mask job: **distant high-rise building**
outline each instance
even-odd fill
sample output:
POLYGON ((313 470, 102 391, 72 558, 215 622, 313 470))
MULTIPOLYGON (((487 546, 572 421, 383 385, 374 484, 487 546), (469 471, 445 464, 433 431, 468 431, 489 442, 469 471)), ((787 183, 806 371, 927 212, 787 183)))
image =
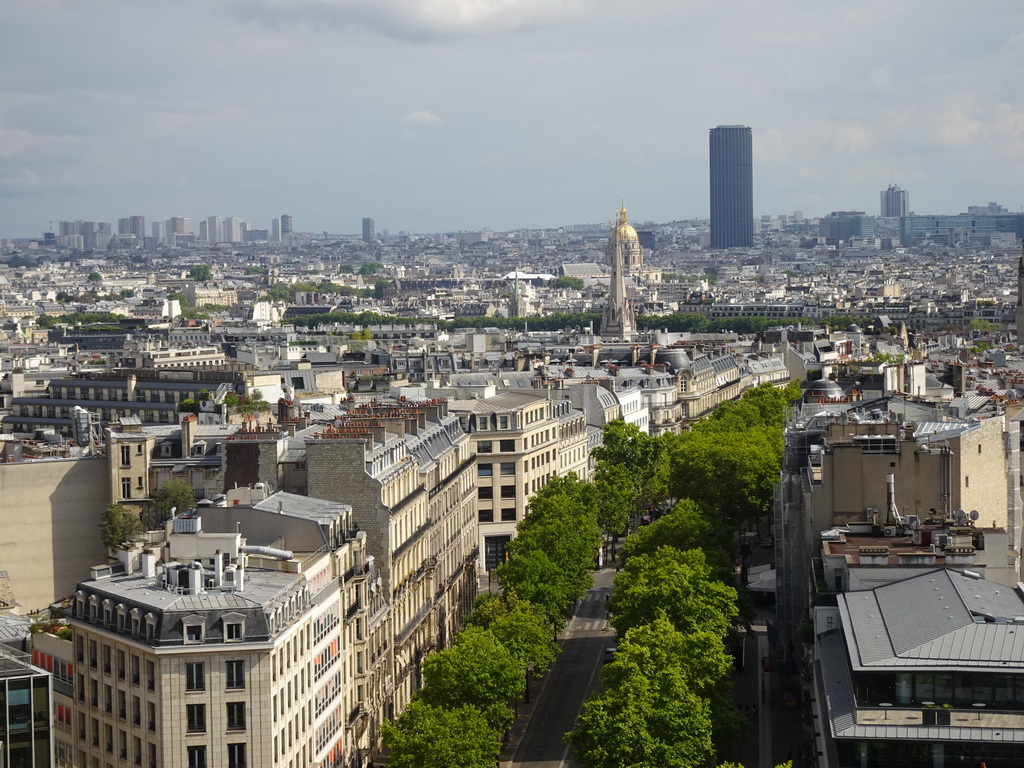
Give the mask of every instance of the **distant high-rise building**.
POLYGON ((210 243, 215 242, 210 239, 209 234, 209 228, 207 220, 201 220, 199 223, 199 236, 200 240, 210 243))
POLYGON ((223 221, 223 226, 222 239, 224 242, 235 243, 242 241, 241 224, 241 220, 236 217, 226 217, 223 221))
POLYGON ((281 223, 279 218, 273 218, 271 224, 271 241, 279 243, 281 240, 281 223))
POLYGON ((907 215, 908 211, 908 192, 893 184, 890 184, 887 189, 882 191, 880 196, 881 200, 880 211, 880 216, 888 218, 899 218, 907 215))
POLYGON ((292 241, 293 225, 293 217, 289 214, 282 214, 280 218, 280 240, 283 245, 291 245, 292 241))
POLYGON ((190 233, 191 223, 191 219, 184 217, 172 217, 166 220, 166 234, 169 238, 173 235, 186 235, 190 233))
POLYGON ((118 235, 125 235, 130 233, 130 219, 126 217, 118 219, 118 235))
POLYGON ((224 240, 223 233, 223 226, 221 217, 217 216, 210 216, 207 220, 207 228, 208 242, 213 243, 221 242, 224 240))
POLYGON ((133 215, 129 217, 130 227, 129 226, 130 234, 134 235, 139 243, 143 242, 145 238, 145 217, 141 215, 133 215))
POLYGON ((724 125, 711 129, 709 142, 710 156, 710 182, 711 248, 749 247, 753 246, 753 187, 752 164, 752 133, 749 127, 738 125, 724 125))
POLYGON ((373 218, 367 217, 362 218, 362 240, 366 243, 372 243, 375 239, 375 223, 373 218))
POLYGON ((159 242, 163 242, 166 238, 166 226, 165 222, 154 221, 151 226, 152 230, 152 237, 156 239, 159 242))

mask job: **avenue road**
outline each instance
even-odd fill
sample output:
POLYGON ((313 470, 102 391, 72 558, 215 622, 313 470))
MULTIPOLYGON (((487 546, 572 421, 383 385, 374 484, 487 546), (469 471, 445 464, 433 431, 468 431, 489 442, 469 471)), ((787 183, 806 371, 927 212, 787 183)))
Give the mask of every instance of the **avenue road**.
POLYGON ((562 637, 562 652, 553 666, 526 730, 510 765, 519 768, 568 768, 575 766, 563 737, 566 732, 572 730, 585 699, 599 684, 598 676, 603 663, 603 650, 615 644, 615 633, 608 622, 604 599, 611 594, 615 571, 612 567, 594 573, 594 586, 579 604, 562 637))

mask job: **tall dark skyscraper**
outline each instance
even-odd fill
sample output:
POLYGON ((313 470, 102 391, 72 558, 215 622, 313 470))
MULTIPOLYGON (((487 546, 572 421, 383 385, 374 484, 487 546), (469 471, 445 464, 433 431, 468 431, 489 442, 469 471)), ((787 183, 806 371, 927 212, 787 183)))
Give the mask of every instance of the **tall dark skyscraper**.
POLYGON ((374 242, 376 236, 374 219, 369 217, 364 217, 362 220, 362 239, 364 243, 370 243, 374 242))
POLYGON ((710 154, 710 180, 711 248, 753 247, 753 186, 752 163, 752 136, 750 127, 736 125, 726 125, 711 129, 709 142, 710 154))

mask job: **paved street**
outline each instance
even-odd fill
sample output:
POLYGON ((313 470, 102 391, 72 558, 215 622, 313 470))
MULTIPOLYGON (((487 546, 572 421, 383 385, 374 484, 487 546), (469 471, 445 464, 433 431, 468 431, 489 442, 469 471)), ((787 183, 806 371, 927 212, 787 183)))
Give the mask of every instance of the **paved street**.
POLYGON ((580 604, 560 640, 563 650, 544 683, 543 692, 538 695, 537 687, 532 689, 536 698, 532 713, 525 730, 510 747, 511 760, 502 760, 502 767, 533 768, 567 768, 573 765, 563 734, 571 729, 586 697, 597 686, 604 648, 614 645, 614 632, 608 623, 604 602, 611 589, 615 574, 614 569, 609 568, 595 573, 595 585, 580 604))

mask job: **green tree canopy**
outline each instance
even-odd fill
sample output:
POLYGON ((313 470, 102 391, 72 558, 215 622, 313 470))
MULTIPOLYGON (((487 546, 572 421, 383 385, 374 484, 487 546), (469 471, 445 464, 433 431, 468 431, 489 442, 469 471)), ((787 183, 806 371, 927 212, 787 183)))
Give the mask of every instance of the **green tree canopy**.
POLYGON ((489 630, 523 667, 532 671, 533 677, 540 678, 547 672, 560 650, 554 639, 548 619, 540 607, 519 598, 510 590, 501 595, 489 594, 479 596, 473 612, 467 619, 467 626, 475 626, 489 630))
POLYGON ((722 533, 716 531, 710 513, 699 504, 689 499, 683 499, 675 504, 671 510, 651 525, 641 527, 623 541, 620 563, 624 566, 630 558, 643 554, 651 555, 663 546, 684 550, 707 547, 709 544, 718 543, 722 546, 712 549, 727 548, 722 533))
POLYGON ((191 267, 189 274, 191 279, 198 282, 202 282, 211 280, 213 275, 211 267, 206 264, 199 264, 191 267))
POLYGON ((498 733, 492 728, 479 710, 469 705, 451 708, 433 706, 414 699, 396 721, 384 721, 382 728, 385 745, 388 751, 388 765, 392 768, 493 768, 500 754, 501 746, 498 733))
POLYGON ((88 280, 92 282, 101 282, 103 279, 102 275, 97 271, 93 271, 88 274, 88 280))
POLYGON ((721 637, 725 637, 737 615, 737 592, 733 587, 714 579, 711 567, 707 564, 704 552, 700 549, 681 551, 664 545, 651 554, 644 554, 629 558, 616 580, 616 587, 609 601, 609 608, 613 613, 612 623, 621 634, 664 617, 680 632, 691 634, 706 631, 721 637))
POLYGON ((119 504, 114 503, 107 506, 102 514, 99 528, 101 541, 106 548, 111 549, 127 541, 133 536, 143 531, 143 526, 139 515, 119 504))
POLYGON ((381 263, 374 261, 370 261, 361 265, 358 270, 358 274, 364 276, 371 276, 377 274, 381 269, 383 265, 381 263))
POLYGON ((506 592, 514 592, 522 598, 528 601, 542 611, 546 619, 557 631, 565 625, 565 610, 575 599, 565 574, 543 550, 523 548, 510 554, 507 560, 499 564, 497 571, 498 578, 506 592))
POLYGON ((582 278, 574 276, 565 275, 554 279, 551 283, 551 287, 557 289, 564 289, 582 291, 585 287, 585 283, 582 278))
POLYGON ((176 509, 176 513, 180 514, 191 509, 195 506, 195 497, 192 487, 186 481, 173 477, 152 494, 154 516, 150 521, 150 527, 161 524, 170 517, 172 508, 176 509))
POLYGON ((653 647, 625 639, 614 661, 602 671, 604 690, 588 698, 574 730, 565 736, 581 768, 705 768, 714 756, 710 707, 707 700, 697 694, 683 667, 673 656, 673 651, 690 652, 681 647, 680 635, 663 621, 655 626, 668 631, 669 637, 657 637, 657 629, 651 630, 645 638, 653 647))
POLYGON ((419 695, 428 704, 450 708, 470 705, 482 710, 493 729, 503 732, 511 725, 512 714, 508 704, 522 695, 525 689, 525 669, 490 631, 477 627, 467 627, 458 634, 453 648, 432 653, 422 663, 424 685, 419 695))

